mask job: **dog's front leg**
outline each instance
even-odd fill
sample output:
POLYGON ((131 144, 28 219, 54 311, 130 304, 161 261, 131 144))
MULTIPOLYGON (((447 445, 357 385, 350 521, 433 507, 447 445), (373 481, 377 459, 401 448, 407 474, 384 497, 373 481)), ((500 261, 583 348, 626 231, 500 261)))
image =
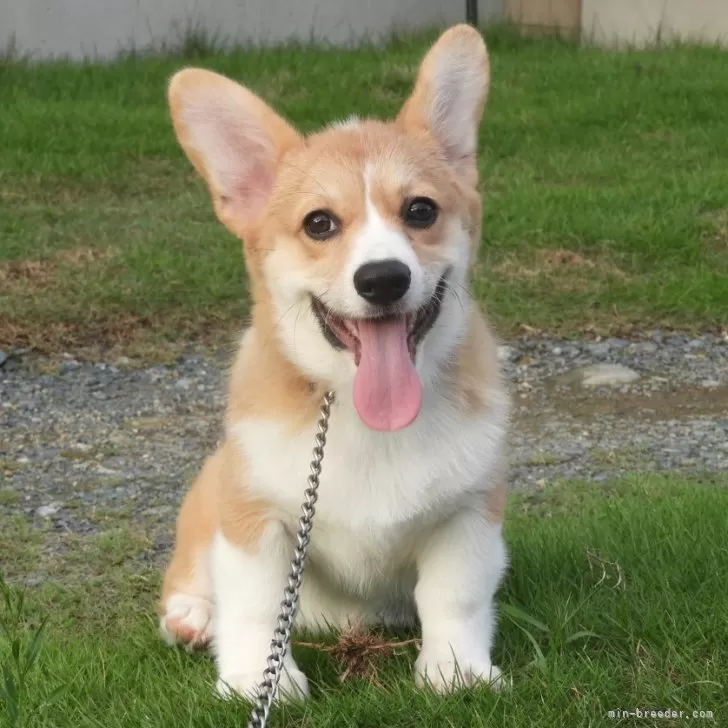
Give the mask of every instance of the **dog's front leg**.
POLYGON ((426 541, 418 559, 418 580, 415 597, 422 626, 422 648, 416 663, 416 681, 419 686, 430 685, 440 693, 481 682, 489 683, 494 687, 501 687, 504 679, 499 669, 491 664, 491 649, 496 620, 493 600, 506 566, 506 552, 499 523, 491 523, 484 512, 469 508, 459 512, 438 527, 426 541))
MULTIPOLYGON (((247 543, 244 548, 234 543, 219 532, 214 541, 211 554, 215 609, 213 629, 213 642, 219 674, 217 689, 220 696, 227 697, 233 691, 248 697, 254 696, 258 685, 262 682, 289 570, 292 544, 280 522, 269 522, 254 547, 247 543)), ((289 648, 279 686, 279 696, 283 699, 302 699, 308 696, 307 678, 296 666, 289 648)))

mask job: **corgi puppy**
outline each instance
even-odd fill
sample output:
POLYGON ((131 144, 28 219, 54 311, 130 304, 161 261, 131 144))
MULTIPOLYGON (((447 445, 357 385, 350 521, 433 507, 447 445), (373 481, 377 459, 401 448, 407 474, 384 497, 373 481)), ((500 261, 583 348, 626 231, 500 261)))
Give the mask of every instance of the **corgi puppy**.
MULTIPOLYGON (((210 642, 216 659, 219 694, 253 696, 262 679, 288 575, 322 400, 328 390, 335 392, 297 626, 317 630, 353 623, 421 627, 422 644, 414 670, 416 682, 442 692, 482 682, 498 687, 504 679, 490 660, 496 620, 494 598, 507 562, 501 530, 505 501, 505 439, 509 409, 493 335, 468 291, 469 272, 480 241, 481 217, 477 164, 478 129, 489 87, 489 59, 480 33, 462 24, 446 31, 423 58, 412 94, 393 121, 348 119, 305 137, 248 89, 210 71, 186 68, 172 78, 168 92, 173 124, 181 146, 208 186, 217 216, 242 241, 252 300, 251 320, 230 373, 224 439, 186 495, 179 514, 173 558, 166 573, 160 608, 162 632, 169 640, 201 645, 210 642)), ((307 697, 309 683, 288 651, 279 695, 307 697)))

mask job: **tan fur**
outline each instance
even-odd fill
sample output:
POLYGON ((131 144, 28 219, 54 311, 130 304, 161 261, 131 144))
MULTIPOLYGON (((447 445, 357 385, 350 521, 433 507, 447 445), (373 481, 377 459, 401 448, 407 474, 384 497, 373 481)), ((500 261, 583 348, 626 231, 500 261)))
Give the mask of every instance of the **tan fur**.
MULTIPOLYGON (((475 414, 483 410, 488 405, 488 392, 491 391, 499 372, 499 364, 497 356, 497 344, 485 320, 479 312, 471 317, 471 325, 468 337, 459 351, 459 355, 453 367, 457 393, 466 407, 475 414)), ((503 471, 486 497, 486 508, 489 521, 493 523, 503 523, 507 501, 507 481, 504 466, 503 471)))
POLYGON ((455 394, 470 412, 476 414, 484 409, 488 404, 488 394, 497 380, 499 369, 497 354, 497 345, 489 328, 480 312, 474 312, 471 316, 468 334, 459 351, 457 358, 452 366, 455 394))
POLYGON ((227 441, 221 444, 213 455, 207 459, 200 474, 184 498, 177 522, 175 547, 170 565, 166 571, 159 610, 163 614, 165 600, 172 594, 179 593, 210 598, 209 576, 202 556, 208 548, 215 533, 219 530, 233 543, 242 548, 252 551, 256 549, 267 519, 272 509, 264 500, 250 496, 246 491, 246 469, 241 453, 227 441))
POLYGON ((248 476, 247 469, 238 448, 236 448, 228 441, 222 447, 222 458, 217 495, 219 506, 219 528, 228 541, 242 549, 251 552, 256 552, 266 524, 274 510, 270 503, 261 498, 251 496, 248 490, 248 476))
POLYGON ((288 423, 292 432, 297 432, 317 416, 324 387, 321 383, 316 384, 308 381, 283 354, 274 329, 271 312, 267 307, 259 306, 254 317, 258 325, 248 334, 249 338, 239 352, 231 371, 228 397, 227 420, 231 424, 246 418, 274 419, 288 423))
POLYGON ((200 557, 209 545, 218 525, 218 501, 216 496, 221 479, 222 451, 218 450, 207 459, 198 477, 184 498, 177 520, 175 547, 171 562, 165 574, 162 593, 162 601, 159 607, 160 614, 164 613, 164 605, 168 597, 175 593, 189 593, 207 596, 208 588, 206 572, 200 561, 200 557))

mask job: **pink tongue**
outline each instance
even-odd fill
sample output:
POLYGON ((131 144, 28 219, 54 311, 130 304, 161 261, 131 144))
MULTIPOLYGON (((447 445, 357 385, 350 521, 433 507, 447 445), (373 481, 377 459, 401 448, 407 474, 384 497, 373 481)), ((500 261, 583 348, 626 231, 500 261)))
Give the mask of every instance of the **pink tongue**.
POLYGON ((384 321, 358 321, 357 333, 361 348, 361 356, 354 383, 354 404, 361 419, 369 428, 380 431, 392 431, 401 429, 412 423, 418 414, 422 403, 422 386, 413 364, 408 348, 406 322, 404 316, 384 321))

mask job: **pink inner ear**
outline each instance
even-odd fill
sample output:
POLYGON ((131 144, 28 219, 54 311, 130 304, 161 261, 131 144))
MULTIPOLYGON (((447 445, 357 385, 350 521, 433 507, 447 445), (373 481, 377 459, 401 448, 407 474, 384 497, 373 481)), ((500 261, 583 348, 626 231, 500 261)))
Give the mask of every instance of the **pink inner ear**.
POLYGON ((201 98, 188 101, 185 111, 185 119, 192 144, 204 160, 209 183, 229 213, 245 222, 251 222, 259 215, 272 189, 274 177, 274 160, 273 143, 260 120, 242 105, 231 104, 228 98, 207 94, 201 98))
POLYGON ((234 184, 227 202, 232 205, 233 209, 249 219, 256 217, 262 210, 273 187, 273 175, 269 164, 258 158, 253 157, 244 167, 234 184))
POLYGON ((482 77, 476 72, 472 72, 466 64, 443 68, 434 76, 430 100, 430 127, 451 161, 455 163, 474 154, 477 146, 477 134, 479 117, 478 108, 483 103, 484 93, 482 77))

